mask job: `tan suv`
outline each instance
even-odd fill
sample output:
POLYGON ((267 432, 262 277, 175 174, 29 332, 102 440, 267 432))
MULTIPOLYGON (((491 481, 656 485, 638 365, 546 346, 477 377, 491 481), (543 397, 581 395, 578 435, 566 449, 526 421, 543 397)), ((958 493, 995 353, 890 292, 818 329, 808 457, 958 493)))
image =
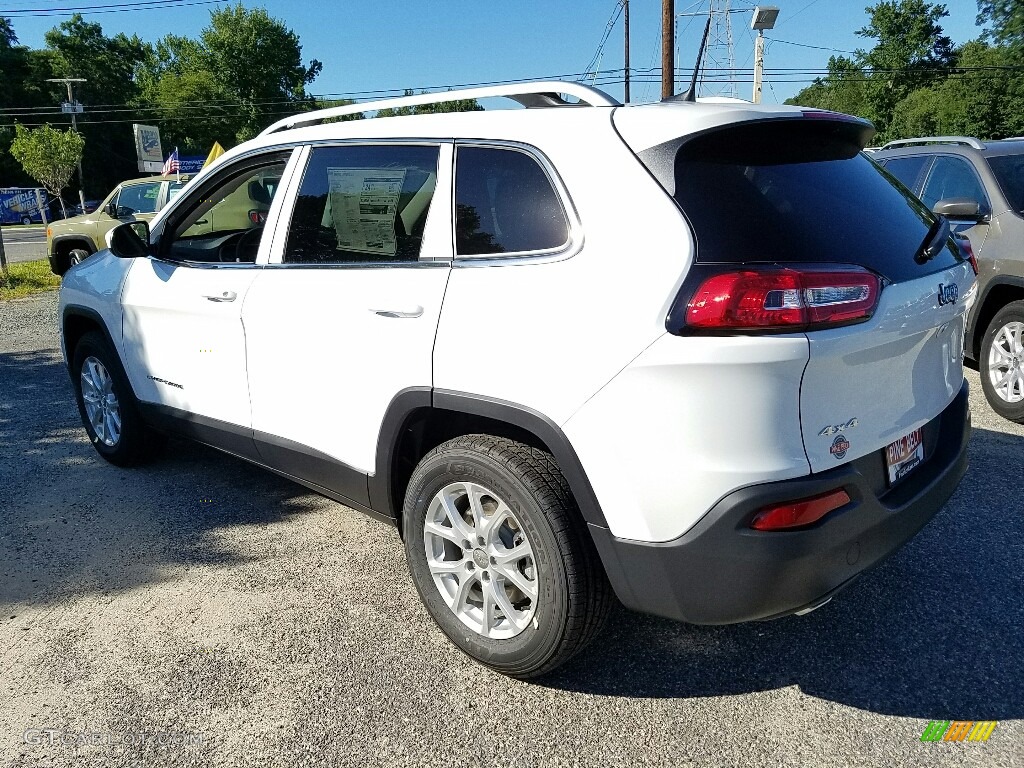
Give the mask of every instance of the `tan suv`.
POLYGON ((61 276, 71 267, 96 252, 106 248, 106 233, 121 223, 139 220, 149 220, 180 191, 191 177, 186 175, 170 177, 156 177, 152 176, 124 181, 116 187, 93 213, 80 215, 50 224, 47 229, 47 252, 52 271, 61 276))

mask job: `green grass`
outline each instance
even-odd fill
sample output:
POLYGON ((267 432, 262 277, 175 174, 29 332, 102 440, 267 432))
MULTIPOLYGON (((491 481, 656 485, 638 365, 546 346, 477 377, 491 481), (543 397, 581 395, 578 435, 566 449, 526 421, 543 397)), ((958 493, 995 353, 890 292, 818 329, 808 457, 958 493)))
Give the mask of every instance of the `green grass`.
POLYGON ((33 261, 9 264, 9 277, 5 278, 0 271, 0 301, 24 297, 36 293, 51 290, 59 287, 62 279, 51 272, 49 262, 45 259, 33 261))

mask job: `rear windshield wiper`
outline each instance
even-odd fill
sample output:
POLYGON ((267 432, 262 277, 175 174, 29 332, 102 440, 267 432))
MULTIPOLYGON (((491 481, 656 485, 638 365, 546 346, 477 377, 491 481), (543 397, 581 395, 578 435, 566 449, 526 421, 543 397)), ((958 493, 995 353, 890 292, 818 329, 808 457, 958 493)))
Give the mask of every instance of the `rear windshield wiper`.
POLYGON ((940 215, 936 217, 936 221, 929 230, 924 242, 915 258, 916 263, 923 264, 935 257, 945 247, 950 234, 950 226, 948 220, 944 217, 940 215))

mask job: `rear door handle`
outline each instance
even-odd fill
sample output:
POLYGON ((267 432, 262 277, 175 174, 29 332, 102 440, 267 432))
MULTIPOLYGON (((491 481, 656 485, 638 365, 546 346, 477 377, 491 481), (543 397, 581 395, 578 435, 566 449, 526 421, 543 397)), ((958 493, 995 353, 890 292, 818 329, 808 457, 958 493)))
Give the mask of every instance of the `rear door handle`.
POLYGON ((403 310, 393 309, 369 309, 373 313, 383 317, 394 318, 413 318, 420 317, 423 313, 425 309, 421 306, 417 305, 403 310))
POLYGON ((237 296, 236 292, 232 291, 225 291, 220 294, 212 295, 205 295, 204 297, 210 301, 217 302, 231 302, 235 300, 237 296))

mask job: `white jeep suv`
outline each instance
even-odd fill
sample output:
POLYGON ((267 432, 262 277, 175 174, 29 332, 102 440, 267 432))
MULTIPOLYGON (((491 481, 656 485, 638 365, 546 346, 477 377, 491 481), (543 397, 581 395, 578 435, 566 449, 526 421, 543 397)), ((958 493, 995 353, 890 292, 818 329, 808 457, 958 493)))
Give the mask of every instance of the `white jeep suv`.
POLYGON ((536 677, 564 662, 599 631, 614 595, 629 608, 695 623, 739 622, 811 611, 914 535, 948 499, 965 472, 970 410, 962 369, 964 320, 976 273, 949 237, 949 228, 860 151, 874 131, 866 121, 827 112, 713 99, 623 107, 599 91, 570 83, 534 83, 398 99, 302 114, 276 124, 207 168, 151 223, 118 226, 104 251, 67 272, 59 295, 62 344, 86 429, 98 453, 118 465, 149 459, 164 432, 187 436, 260 465, 398 527, 420 598, 442 631, 469 656, 511 676, 536 677), (527 108, 323 122, 356 111, 503 94, 527 108), (242 190, 267 206, 247 212, 232 204, 242 190))

